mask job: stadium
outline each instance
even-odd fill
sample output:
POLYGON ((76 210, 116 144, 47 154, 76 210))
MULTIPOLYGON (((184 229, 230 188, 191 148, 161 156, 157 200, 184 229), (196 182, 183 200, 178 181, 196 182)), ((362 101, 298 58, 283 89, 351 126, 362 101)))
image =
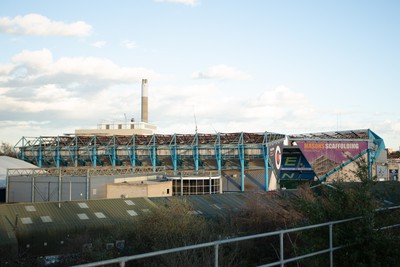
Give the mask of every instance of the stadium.
POLYGON ((6 202, 40 201, 55 201, 110 198, 115 196, 158 197, 173 195, 216 194, 225 192, 264 191, 276 190, 282 187, 294 187, 299 183, 310 181, 354 180, 354 172, 359 161, 364 161, 368 167, 369 177, 380 176, 382 168, 387 166, 387 154, 383 139, 369 129, 289 135, 265 131, 260 133, 221 133, 207 134, 195 132, 194 134, 155 134, 157 127, 148 122, 148 80, 142 79, 142 92, 141 121, 137 122, 133 119, 127 122, 100 123, 96 129, 77 129, 74 134, 58 136, 22 137, 15 146, 18 158, 40 168, 21 171, 10 169, 7 175, 6 202))
MULTIPOLYGON (((144 181, 167 185, 166 181, 171 181, 172 185, 168 188, 161 187, 164 193, 141 195, 133 194, 141 197, 156 196, 164 196, 168 190, 173 195, 206 194, 216 194, 225 192, 268 191, 307 181, 327 181, 338 180, 353 181, 358 162, 363 161, 367 164, 370 176, 379 176, 378 169, 386 164, 387 160, 383 140, 370 129, 360 130, 288 135, 267 132, 261 133, 224 133, 210 134, 138 135, 126 136, 108 135, 40 137, 30 139, 22 138, 17 147, 20 159, 40 167, 22 171, 12 169, 8 171, 6 196, 7 202, 42 201, 56 201, 107 198, 107 188, 110 184, 127 183, 132 187, 143 186, 144 181)), ((122 192, 113 195, 123 196, 130 195, 122 192)))
MULTIPOLYGON (((195 214, 204 216, 223 215, 240 208, 253 192, 270 192, 292 188, 302 183, 322 183, 334 181, 357 181, 356 171, 360 164, 365 164, 370 178, 375 177, 381 180, 387 180, 387 157, 384 141, 370 129, 364 129, 287 135, 268 131, 255 133, 243 132, 230 133, 156 134, 156 126, 148 123, 147 80, 142 83, 142 117, 140 122, 99 123, 97 130, 76 130, 74 134, 56 136, 22 137, 15 147, 20 162, 33 164, 35 168, 20 164, 4 166, 2 189, 5 204, 0 206, 3 218, 0 222, 0 248, 10 249, 16 253, 27 252, 42 256, 62 252, 68 234, 91 229, 109 229, 118 225, 130 225, 139 217, 160 205, 165 205, 171 197, 184 198, 193 205, 195 214)), ((124 240, 113 240, 115 246, 124 240)))

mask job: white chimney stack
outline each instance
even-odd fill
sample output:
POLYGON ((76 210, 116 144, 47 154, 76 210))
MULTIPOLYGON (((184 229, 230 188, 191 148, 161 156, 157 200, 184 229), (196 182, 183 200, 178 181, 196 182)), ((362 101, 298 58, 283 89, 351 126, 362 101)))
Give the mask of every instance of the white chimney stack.
POLYGON ((142 94, 141 113, 141 121, 144 122, 148 123, 148 83, 147 79, 142 79, 142 94))

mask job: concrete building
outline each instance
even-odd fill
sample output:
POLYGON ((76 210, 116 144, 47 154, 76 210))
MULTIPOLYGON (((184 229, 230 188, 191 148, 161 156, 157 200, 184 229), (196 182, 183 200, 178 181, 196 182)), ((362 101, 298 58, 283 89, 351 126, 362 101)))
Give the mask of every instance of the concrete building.
POLYGON ((388 167, 387 165, 388 171, 388 180, 393 181, 399 181, 400 165, 400 159, 392 159, 388 160, 388 167))
POLYGON ((130 122, 114 122, 110 121, 110 122, 105 121, 97 124, 97 129, 76 129, 75 132, 76 135, 107 135, 111 136, 116 135, 150 135, 154 134, 157 130, 157 126, 149 123, 143 122, 135 122, 132 118, 130 122))
POLYGON ((164 181, 157 180, 152 181, 127 182, 108 184, 106 186, 106 199, 113 198, 126 198, 131 197, 135 198, 142 197, 163 197, 172 196, 172 181, 162 180, 164 181))
POLYGON ((172 182, 173 189, 174 195, 197 195, 214 194, 218 194, 223 193, 222 181, 221 176, 214 172, 214 175, 211 171, 209 174, 191 175, 186 176, 180 175, 167 175, 166 178, 172 182))
POLYGON ((7 203, 22 202, 57 202, 77 200, 89 200, 113 198, 165 197, 176 195, 195 195, 218 194, 222 193, 222 177, 215 172, 210 172, 206 174, 200 173, 181 173, 176 176, 166 171, 164 167, 158 167, 154 173, 151 167, 123 167, 88 167, 46 168, 20 169, 8 169, 7 174, 7 183, 5 200, 7 203))
POLYGON ((156 125, 149 123, 149 117, 148 106, 149 108, 148 99, 148 79, 142 79, 142 86, 141 91, 142 95, 141 100, 141 121, 137 122, 132 118, 128 121, 104 121, 97 124, 97 129, 76 129, 75 132, 76 135, 114 135, 150 135, 154 134, 157 130, 156 125))

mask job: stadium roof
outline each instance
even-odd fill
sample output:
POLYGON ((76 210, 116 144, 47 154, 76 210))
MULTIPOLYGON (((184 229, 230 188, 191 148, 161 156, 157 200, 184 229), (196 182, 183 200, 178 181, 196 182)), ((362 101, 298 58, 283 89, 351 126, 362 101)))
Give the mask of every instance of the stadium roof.
POLYGON ((336 131, 330 132, 326 132, 310 133, 291 135, 288 136, 289 140, 311 139, 319 139, 323 140, 330 139, 369 139, 370 137, 370 130, 368 129, 362 129, 358 130, 336 131))

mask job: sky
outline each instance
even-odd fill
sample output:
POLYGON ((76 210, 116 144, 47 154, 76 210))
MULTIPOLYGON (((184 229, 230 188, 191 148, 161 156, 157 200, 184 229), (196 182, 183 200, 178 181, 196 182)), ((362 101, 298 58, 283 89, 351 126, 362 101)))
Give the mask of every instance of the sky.
POLYGON ((23 137, 56 136, 74 133, 75 129, 95 129, 98 123, 108 121, 140 120, 141 79, 149 79, 149 122, 156 125, 160 134, 195 133, 196 127, 199 133, 270 132, 293 134, 359 129, 370 129, 384 139, 387 147, 399 150, 400 143, 400 0, 373 0, 274 0, 231 1, 225 0, 72 0, 64 1, 42 0, 0 0, 0 141, 15 145, 23 137))

